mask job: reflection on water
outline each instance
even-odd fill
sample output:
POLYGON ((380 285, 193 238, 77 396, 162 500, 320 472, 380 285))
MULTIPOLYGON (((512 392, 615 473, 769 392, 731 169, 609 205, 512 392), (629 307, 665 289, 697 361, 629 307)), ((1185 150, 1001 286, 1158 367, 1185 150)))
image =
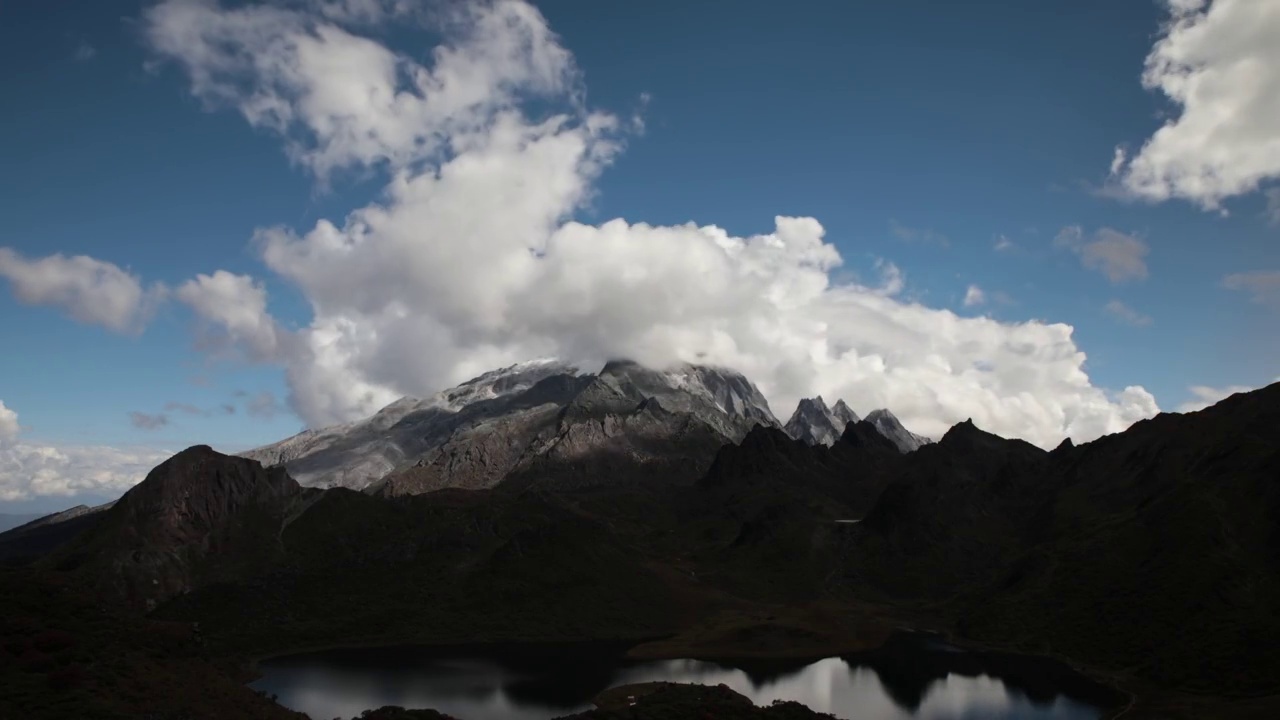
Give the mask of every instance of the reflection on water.
POLYGON ((658 680, 726 685, 763 705, 777 699, 796 700, 818 711, 860 720, 919 719, 1085 720, 1101 717, 1103 708, 1118 704, 1122 699, 1055 662, 1040 659, 959 651, 923 636, 899 635, 877 651, 804 663, 732 664, 690 660, 630 661, 623 658, 625 648, 591 645, 469 649, 393 648, 331 651, 292 656, 264 662, 254 688, 277 695, 280 703, 320 720, 357 717, 364 709, 390 705, 436 709, 466 720, 540 720, 588 709, 595 694, 617 685, 658 680))

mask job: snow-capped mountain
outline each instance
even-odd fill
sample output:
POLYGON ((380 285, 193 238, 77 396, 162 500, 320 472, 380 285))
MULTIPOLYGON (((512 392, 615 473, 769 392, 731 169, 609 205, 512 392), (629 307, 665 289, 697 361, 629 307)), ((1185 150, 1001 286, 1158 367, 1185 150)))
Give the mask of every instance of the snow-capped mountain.
MULTIPOLYGON (((784 428, 785 432, 793 438, 811 445, 821 444, 831 446, 842 436, 848 424, 858 422, 859 418, 842 400, 838 400, 834 406, 829 408, 820 396, 802 400, 784 428)), ((923 445, 933 443, 931 439, 909 432, 888 409, 879 409, 872 412, 864 419, 874 426, 879 433, 887 438, 903 453, 914 451, 923 445)))
POLYGON ((523 405, 533 403, 543 395, 541 404, 559 405, 571 398, 576 390, 570 381, 566 387, 543 386, 546 392, 524 397, 545 378, 558 377, 571 381, 579 376, 578 369, 557 361, 544 359, 514 365, 489 372, 425 399, 404 397, 388 405, 369 418, 341 425, 306 430, 293 437, 240 454, 268 465, 284 465, 301 485, 315 487, 341 486, 359 489, 383 477, 392 470, 443 443, 460 427, 514 411, 513 400, 523 397, 523 405))
POLYGON ((780 426, 760 391, 742 375, 729 369, 687 364, 663 370, 650 369, 628 361, 612 361, 595 376, 551 359, 492 371, 425 400, 402 398, 362 421, 303 433, 243 454, 266 464, 283 464, 302 485, 317 487, 342 486, 391 494, 422 492, 443 487, 492 487, 514 473, 555 462, 585 466, 587 456, 604 453, 634 462, 662 461, 663 449, 675 439, 686 445, 691 473, 707 462, 722 443, 739 441, 757 424, 780 426))
POLYGON ((858 417, 842 400, 838 400, 834 407, 828 407, 822 397, 818 396, 810 399, 802 399, 784 428, 785 432, 794 439, 800 440, 810 445, 820 444, 830 446, 838 440, 849 423, 859 421, 858 417))

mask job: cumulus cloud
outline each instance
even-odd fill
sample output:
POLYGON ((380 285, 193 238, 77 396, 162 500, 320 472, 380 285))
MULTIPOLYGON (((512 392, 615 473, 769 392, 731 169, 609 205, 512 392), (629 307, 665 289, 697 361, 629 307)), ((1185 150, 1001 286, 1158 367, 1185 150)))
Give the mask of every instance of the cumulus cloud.
POLYGON ((570 54, 558 43, 536 9, 520 1, 441 4, 440 24, 453 40, 434 49, 430 68, 397 53, 372 39, 355 34, 339 23, 370 15, 365 6, 386 7, 387 3, 324 2, 308 4, 319 13, 273 5, 253 5, 230 9, 205 0, 167 0, 147 11, 145 28, 155 51, 181 64, 190 78, 192 92, 213 107, 228 105, 237 109, 249 123, 284 135, 289 156, 324 178, 336 169, 384 164, 401 169, 458 149, 476 135, 476 125, 513 106, 520 97, 558 95, 570 90, 577 75, 570 54))
POLYGON ((1234 394, 1253 391, 1257 388, 1249 386, 1234 385, 1220 388, 1205 386, 1190 386, 1188 390, 1193 399, 1179 405, 1177 411, 1181 413, 1195 412, 1209 407, 1234 394))
POLYGON ((1101 272, 1115 285, 1131 280, 1144 279, 1149 275, 1145 259, 1150 247, 1141 238, 1104 227, 1095 232, 1091 237, 1087 237, 1080 226, 1069 226, 1062 229, 1054 240, 1055 247, 1072 251, 1079 256, 1083 267, 1101 272))
POLYGON ((1104 310, 1119 322, 1137 327, 1144 327, 1152 324, 1152 318, 1136 310, 1119 300, 1113 299, 1104 306, 1104 310))
POLYGON ((1066 435, 1086 441, 1158 412, 1153 397, 1139 386, 1112 393, 1091 384, 1070 326, 1043 322, 1004 323, 959 315, 901 299, 906 275, 889 260, 875 262, 876 283, 833 281, 844 260, 815 218, 782 216, 756 234, 737 237, 710 223, 661 226, 616 218, 595 226, 572 219, 591 199, 599 175, 622 149, 627 123, 585 107, 579 72, 536 8, 514 0, 463 4, 439 26, 445 41, 424 64, 359 34, 359 28, 304 4, 224 8, 216 3, 167 0, 147 14, 147 32, 154 50, 183 69, 196 96, 239 112, 250 124, 279 132, 291 156, 323 180, 341 168, 385 169, 389 181, 382 198, 337 220, 321 220, 309 229, 261 228, 253 239, 267 268, 307 298, 313 317, 302 329, 286 330, 272 319, 262 283, 220 271, 182 286, 177 296, 250 357, 284 367, 293 408, 312 427, 364 417, 403 395, 423 396, 498 366, 539 356, 558 356, 590 369, 612 356, 659 366, 678 361, 715 363, 737 368, 757 382, 783 417, 802 396, 843 397, 860 412, 889 406, 915 431, 936 436, 969 416, 985 428, 1050 447, 1066 435))
POLYGON ((1232 290, 1247 292, 1253 302, 1280 309, 1280 271, 1253 271, 1249 272, 1230 274, 1223 279, 1223 286, 1232 290))
POLYGON ((79 322, 100 325, 116 332, 131 333, 140 331, 149 319, 157 303, 165 296, 165 288, 158 284, 144 290, 138 278, 113 264, 85 256, 67 257, 59 253, 38 259, 29 259, 9 248, 0 247, 0 276, 9 279, 15 297, 25 304, 57 307, 79 322))
POLYGON ((71 496, 82 493, 113 494, 124 491, 144 478, 147 472, 172 454, 168 451, 143 448, 121 448, 90 446, 55 446, 24 442, 20 439, 17 413, 0 402, 0 501, 17 501, 39 496, 71 496))
POLYGON ((986 303, 986 295, 982 289, 976 285, 969 285, 964 296, 963 303, 964 307, 972 307, 986 303))
POLYGON ((263 285, 250 277, 220 270, 210 275, 201 274, 178 287, 174 294, 180 301, 186 304, 206 323, 202 341, 206 348, 238 347, 245 350, 253 361, 271 360, 279 349, 281 333, 275 322, 267 313, 267 296, 263 285))
POLYGON ((1156 131, 1131 158, 1124 148, 1117 148, 1111 167, 1112 182, 1126 195, 1153 201, 1182 198, 1207 209, 1219 209, 1224 199, 1254 191, 1266 180, 1280 177, 1280 40, 1280 3, 1254 0, 1164 0, 1170 17, 1146 59, 1142 82, 1147 89, 1159 91, 1177 107, 1176 115, 1156 131))

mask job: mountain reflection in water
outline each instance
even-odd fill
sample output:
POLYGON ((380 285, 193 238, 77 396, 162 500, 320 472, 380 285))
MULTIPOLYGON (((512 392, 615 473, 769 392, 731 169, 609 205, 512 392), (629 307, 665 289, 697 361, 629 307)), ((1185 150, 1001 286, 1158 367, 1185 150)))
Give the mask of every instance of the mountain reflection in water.
POLYGON ((726 685, 763 706, 777 699, 796 700, 818 711, 860 720, 993 718, 1083 720, 1101 717, 1104 709, 1123 703, 1123 698, 1053 660, 958 650, 926 635, 898 634, 877 651, 805 662, 720 662, 692 660, 636 661, 624 658, 625 646, 588 644, 468 648, 401 647, 336 650, 282 657, 261 663, 262 676, 252 687, 278 696, 279 702, 319 720, 355 717, 363 710, 388 705, 436 709, 466 720, 542 720, 591 708, 591 699, 610 686, 658 680, 726 685))

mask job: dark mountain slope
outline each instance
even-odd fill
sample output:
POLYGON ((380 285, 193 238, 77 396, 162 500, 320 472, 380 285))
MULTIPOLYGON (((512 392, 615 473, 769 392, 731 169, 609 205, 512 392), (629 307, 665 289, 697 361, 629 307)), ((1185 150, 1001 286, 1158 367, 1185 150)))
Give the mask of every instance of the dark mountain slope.
POLYGON ((45 560, 45 565, 79 574, 101 592, 136 606, 149 606, 209 581, 243 577, 271 564, 280 554, 279 533, 290 513, 302 504, 305 495, 316 495, 319 491, 303 491, 282 468, 265 469, 256 461, 220 454, 206 446, 193 446, 162 463, 103 514, 99 522, 45 560))
POLYGON ((118 594, 139 605, 163 601, 152 617, 200 622, 212 647, 246 653, 337 642, 475 642, 509 640, 629 639, 704 636, 740 651, 760 637, 785 638, 766 648, 781 654, 828 634, 844 642, 870 625, 903 622, 936 628, 980 644, 1057 655, 1128 682, 1241 697, 1280 691, 1280 385, 1231 398, 1201 413, 1159 416, 1092 443, 1044 450, 960 423, 939 441, 905 454, 869 422, 851 423, 833 446, 809 446, 772 427, 755 427, 740 442, 709 451, 707 472, 692 480, 681 438, 704 449, 708 424, 649 395, 634 401, 622 383, 556 419, 527 475, 489 490, 446 489, 402 497, 301 489, 283 472, 197 446, 163 463, 89 529, 39 564, 80 587, 118 594))
POLYGON ((828 569, 835 561, 830 540, 837 523, 860 519, 875 501, 901 456, 895 446, 865 421, 850 424, 841 438, 831 448, 792 438, 777 428, 758 426, 739 444, 723 446, 698 487, 684 498, 678 516, 685 548, 696 552, 704 577, 745 596, 792 602, 817 599, 828 569))
POLYGON ((236 648, 262 649, 351 640, 449 643, 464 642, 649 637, 671 631, 683 617, 665 585, 647 569, 644 559, 614 539, 605 527, 530 492, 517 498, 492 492, 449 490, 391 500, 334 488, 287 526, 281 536, 281 556, 270 571, 235 583, 212 584, 176 598, 157 612, 162 617, 200 621, 213 638, 236 648))
POLYGON ((915 451, 864 523, 848 529, 842 542, 843 580, 851 592, 881 593, 893 601, 947 601, 942 610, 966 636, 1062 654, 1096 666, 1122 669, 1162 683, 1220 692, 1245 693, 1277 690, 1280 667, 1280 384, 1235 397, 1200 413, 1160 416, 1084 446, 1058 448, 1051 455, 988 435, 966 425, 957 426, 936 446, 915 451))
POLYGON ((100 522, 114 502, 93 507, 80 505, 64 511, 47 515, 0 533, 0 562, 21 563, 46 555, 100 522))

